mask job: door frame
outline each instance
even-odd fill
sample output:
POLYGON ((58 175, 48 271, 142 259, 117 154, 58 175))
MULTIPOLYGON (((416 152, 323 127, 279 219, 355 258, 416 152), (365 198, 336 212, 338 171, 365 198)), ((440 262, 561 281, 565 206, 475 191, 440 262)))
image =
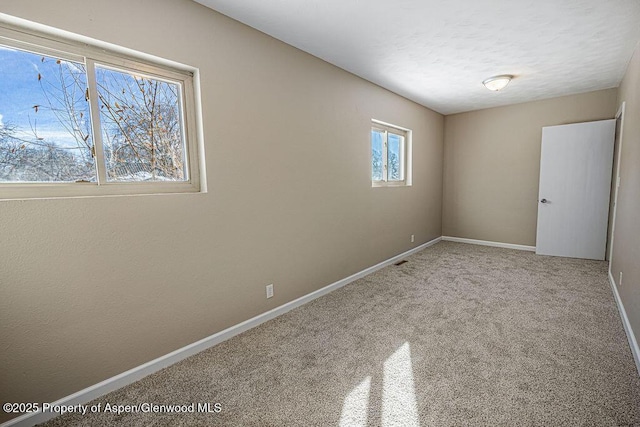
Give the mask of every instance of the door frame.
POLYGON ((609 266, 608 271, 610 276, 612 277, 612 261, 615 233, 615 228, 620 182, 620 175, 621 159, 624 125, 624 121, 626 102, 623 101, 620 106, 615 116, 615 120, 620 119, 620 128, 618 138, 618 154, 615 179, 615 187, 613 199, 614 204, 611 228, 611 239, 609 243, 609 251, 608 258, 609 266))

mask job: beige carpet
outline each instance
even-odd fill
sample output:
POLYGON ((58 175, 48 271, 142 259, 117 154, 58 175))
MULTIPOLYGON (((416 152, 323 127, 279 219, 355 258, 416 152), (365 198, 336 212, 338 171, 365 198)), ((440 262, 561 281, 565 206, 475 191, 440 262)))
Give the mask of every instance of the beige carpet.
POLYGON ((337 426, 341 425, 426 426, 537 426, 584 425, 599 426, 640 425, 640 382, 607 279, 607 264, 603 262, 537 256, 528 252, 443 242, 410 257, 402 266, 390 266, 230 340, 93 402, 120 404, 187 404, 193 402, 221 403, 220 413, 67 415, 50 421, 47 426, 80 425, 92 426, 105 425, 337 426))

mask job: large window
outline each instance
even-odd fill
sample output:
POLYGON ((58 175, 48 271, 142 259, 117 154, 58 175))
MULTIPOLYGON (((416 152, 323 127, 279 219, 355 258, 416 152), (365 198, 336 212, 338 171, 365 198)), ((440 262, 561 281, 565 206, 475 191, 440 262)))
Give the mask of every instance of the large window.
POLYGON ((199 183, 195 122, 195 107, 192 71, 167 66, 65 40, 55 40, 6 28, 0 28, 0 166, 0 198, 4 198, 198 191, 199 183))
POLYGON ((410 132, 411 131, 373 120, 371 130, 371 177, 373 186, 388 186, 409 185, 410 160, 410 132))

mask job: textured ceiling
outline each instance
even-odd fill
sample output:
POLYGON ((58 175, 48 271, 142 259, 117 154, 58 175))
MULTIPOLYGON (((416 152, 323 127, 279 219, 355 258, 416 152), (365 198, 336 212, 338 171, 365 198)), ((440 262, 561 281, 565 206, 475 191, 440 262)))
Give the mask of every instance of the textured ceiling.
POLYGON ((640 36, 640 0, 319 0, 195 0, 200 3, 390 90, 444 114, 449 114, 613 87, 618 86, 640 36), (499 74, 512 74, 517 77, 502 92, 489 92, 481 83, 485 78, 499 74))

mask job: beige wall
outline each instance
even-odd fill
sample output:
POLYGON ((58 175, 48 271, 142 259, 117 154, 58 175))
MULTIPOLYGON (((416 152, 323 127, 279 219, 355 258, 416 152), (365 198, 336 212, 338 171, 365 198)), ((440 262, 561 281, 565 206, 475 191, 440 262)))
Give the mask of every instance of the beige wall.
POLYGON ((3 0, 2 12, 198 67, 201 74, 206 159, 209 193, 201 194, 11 201, 0 201, 0 401, 44 402, 58 399, 294 299, 441 235, 443 131, 442 116, 188 0, 88 0, 3 0), (370 120, 374 118, 413 129, 413 186, 405 188, 370 188, 370 120), (275 283, 275 298, 265 299, 265 284, 275 283))
POLYGON ((638 45, 624 77, 618 92, 618 104, 625 102, 625 112, 622 137, 620 168, 620 184, 617 203, 616 218, 613 242, 613 250, 611 270, 636 339, 640 342, 640 45, 638 45), (620 284, 620 272, 624 274, 620 284))
POLYGON ((616 89, 610 89, 588 93, 446 116, 445 121, 444 189, 443 214, 443 235, 507 243, 535 246, 536 233, 538 184, 542 127, 547 126, 612 118, 616 110, 616 89))

